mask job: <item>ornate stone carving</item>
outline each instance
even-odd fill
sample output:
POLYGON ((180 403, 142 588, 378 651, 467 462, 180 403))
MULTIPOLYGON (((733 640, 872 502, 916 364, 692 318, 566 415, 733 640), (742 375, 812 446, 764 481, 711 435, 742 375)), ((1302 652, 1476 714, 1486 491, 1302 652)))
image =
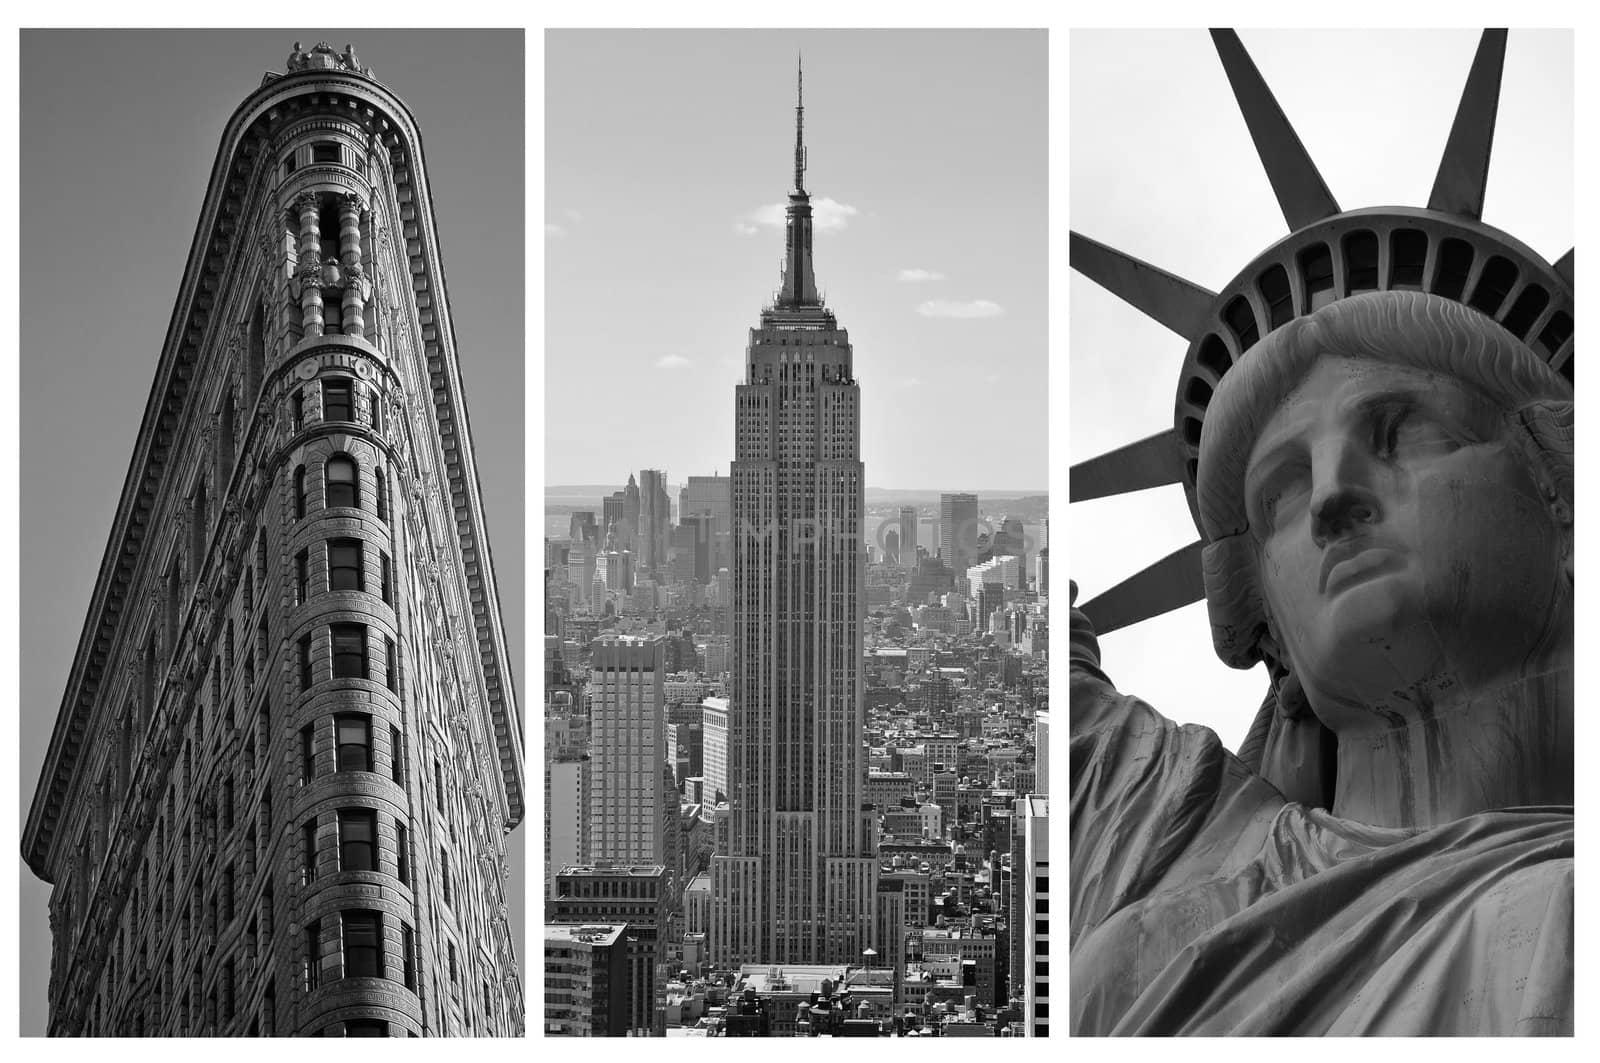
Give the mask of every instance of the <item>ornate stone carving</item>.
POLYGON ((347 45, 343 53, 339 53, 329 44, 320 41, 308 52, 301 49, 300 42, 296 41, 286 62, 286 72, 293 73, 305 70, 342 70, 372 76, 372 71, 362 66, 352 46, 347 45))

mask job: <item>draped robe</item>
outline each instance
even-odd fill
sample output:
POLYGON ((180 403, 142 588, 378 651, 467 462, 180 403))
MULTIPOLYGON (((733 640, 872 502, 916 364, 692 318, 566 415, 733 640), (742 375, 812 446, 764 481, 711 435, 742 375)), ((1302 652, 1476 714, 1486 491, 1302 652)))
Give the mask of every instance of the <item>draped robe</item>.
POLYGON ((1573 1031, 1573 815, 1571 806, 1500 809, 1425 829, 1376 828, 1289 801, 1225 749, 1214 731, 1172 723, 1139 699, 1119 694, 1101 670, 1092 630, 1074 609, 1071 640, 1070 839, 1071 1030, 1073 1034, 1570 1035, 1573 1031))

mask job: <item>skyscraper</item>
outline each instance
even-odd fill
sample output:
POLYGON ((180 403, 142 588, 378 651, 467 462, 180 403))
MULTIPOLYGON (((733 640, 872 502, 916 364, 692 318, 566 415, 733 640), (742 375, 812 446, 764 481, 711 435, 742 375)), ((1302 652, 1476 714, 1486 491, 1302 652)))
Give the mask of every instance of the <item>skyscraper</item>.
POLYGON ((660 769, 667 759, 664 685, 665 669, 663 639, 640 640, 608 639, 596 642, 592 647, 590 809, 590 851, 594 860, 667 864, 667 837, 663 826, 668 798, 675 814, 677 799, 664 788, 660 769))
POLYGON ((635 550, 635 556, 642 569, 655 575, 658 581, 666 579, 671 526, 670 497, 665 487, 665 472, 654 469, 644 469, 639 472, 638 494, 639 500, 638 518, 638 545, 635 550))
POLYGON ((523 816, 522 746, 419 133, 408 109, 347 50, 319 44, 267 78, 234 112, 224 131, 123 493, 22 842, 30 869, 52 884, 51 1034, 312 1034, 340 1036, 519 1032, 524 1017, 504 893, 505 835, 523 816))
POLYGON ((940 535, 940 556, 959 578, 976 561, 978 553, 977 540, 979 535, 977 497, 970 493, 946 493, 941 495, 939 531, 940 535))
POLYGON ((712 958, 717 965, 855 962, 872 940, 878 867, 872 850, 876 826, 864 805, 864 690, 862 670, 864 469, 860 457, 860 399, 848 337, 817 292, 812 265, 812 210, 805 184, 803 101, 797 98, 794 182, 786 212, 786 249, 781 289, 748 335, 745 382, 736 387, 736 456, 731 468, 734 541, 732 625, 733 655, 729 745, 730 851, 713 859, 712 958))
POLYGON ((918 510, 913 507, 901 507, 899 511, 899 562, 902 567, 914 568, 917 560, 918 538, 918 510))

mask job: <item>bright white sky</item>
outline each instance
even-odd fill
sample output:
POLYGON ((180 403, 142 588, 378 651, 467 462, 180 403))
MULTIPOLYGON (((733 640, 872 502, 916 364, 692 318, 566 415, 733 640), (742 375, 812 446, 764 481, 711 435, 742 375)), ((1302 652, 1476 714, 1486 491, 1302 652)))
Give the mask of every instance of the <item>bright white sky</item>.
MULTIPOLYGON (((1070 34, 1070 224, 1076 230, 1215 291, 1287 230, 1207 32, 1201 31, 1079 31, 1070 34)), ((1478 31, 1384 31, 1241 31, 1241 37, 1343 210, 1384 205, 1424 206, 1478 40, 1478 31)), ((1514 29, 1509 37, 1483 221, 1513 234, 1552 262, 1574 245, 1572 34, 1514 29)), ((1171 426, 1175 389, 1187 342, 1074 273, 1070 281, 1070 454, 1075 463, 1171 426)), ((1102 639, 1105 670, 1123 692, 1140 695, 1175 720, 1208 724, 1236 749, 1265 691, 1264 672, 1229 670, 1214 657, 1202 602, 1102 639)), ((1071 569, 1085 601, 1197 537, 1179 485, 1070 507, 1071 569)))
POLYGON ((1043 31, 790 30, 776 31, 552 31, 546 36, 546 483, 618 484, 639 467, 663 467, 670 481, 726 470, 732 455, 734 390, 749 329, 780 282, 783 205, 792 182, 796 52, 804 51, 808 185, 816 215, 816 280, 851 338, 863 403, 863 456, 869 487, 1045 491, 1047 484, 1047 46, 1043 31))

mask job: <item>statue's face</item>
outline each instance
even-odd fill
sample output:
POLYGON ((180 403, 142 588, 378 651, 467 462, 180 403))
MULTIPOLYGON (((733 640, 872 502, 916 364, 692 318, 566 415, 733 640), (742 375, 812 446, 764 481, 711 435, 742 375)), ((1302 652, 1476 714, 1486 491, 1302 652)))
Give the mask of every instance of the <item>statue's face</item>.
POLYGON ((1319 717, 1334 730, 1393 725, 1391 713, 1425 696, 1535 668, 1554 640, 1570 639, 1570 603, 1564 559, 1567 542, 1520 446, 1508 436, 1506 412, 1471 387, 1446 376, 1374 361, 1322 357, 1266 424, 1252 448, 1245 478, 1246 502, 1272 626, 1319 717))

